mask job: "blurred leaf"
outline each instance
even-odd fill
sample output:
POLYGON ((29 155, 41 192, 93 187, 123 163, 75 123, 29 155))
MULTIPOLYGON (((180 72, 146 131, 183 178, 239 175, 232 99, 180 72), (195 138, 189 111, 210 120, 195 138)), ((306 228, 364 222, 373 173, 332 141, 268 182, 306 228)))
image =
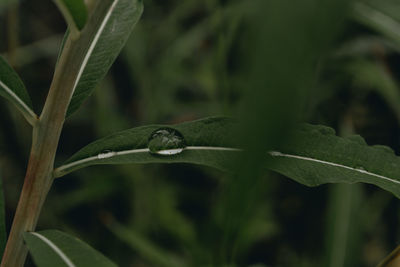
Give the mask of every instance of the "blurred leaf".
POLYGON ((34 232, 27 232, 24 234, 24 238, 31 254, 38 267, 52 267, 56 266, 81 267, 93 266, 100 267, 106 267, 117 266, 100 253, 78 239, 60 231, 56 230, 44 230, 46 231, 34 232))
POLYGON ((364 231, 363 225, 361 223, 361 218, 359 215, 359 211, 362 205, 363 200, 362 189, 359 184, 352 185, 346 184, 340 184, 331 186, 327 215, 327 221, 326 240, 327 244, 326 255, 326 262, 323 266, 334 267, 343 267, 360 266, 360 257, 361 237, 364 231))
POLYGON ((79 55, 78 59, 80 63, 77 69, 77 76, 74 85, 73 95, 71 101, 67 114, 67 116, 76 111, 83 102, 94 90, 98 82, 102 79, 121 50, 135 25, 138 21, 143 11, 143 5, 142 0, 108 0, 106 1, 98 1, 97 5, 92 14, 86 26, 81 33, 81 36, 76 45, 86 48, 84 55, 79 55))
POLYGON ((29 123, 33 124, 37 120, 37 116, 34 112, 32 106, 31 100, 29 96, 23 83, 17 74, 9 65, 4 58, 0 56, 0 95, 4 97, 14 104, 22 113, 29 123))
POLYGON ((150 263, 152 263, 152 266, 175 267, 182 266, 188 266, 187 264, 183 264, 182 260, 168 252, 159 247, 153 243, 149 240, 143 237, 132 229, 129 229, 118 223, 114 221, 111 223, 107 225, 111 232, 116 235, 119 239, 123 241, 130 246, 133 250, 139 254, 150 263))
POLYGON ((18 2, 18 0, 1 0, 0 3, 0 12, 4 10, 2 9, 5 9, 9 6, 14 4, 18 2))
POLYGON ((237 164, 236 173, 232 178, 226 189, 226 197, 221 201, 220 214, 222 214, 221 227, 225 231, 222 250, 217 257, 222 257, 220 264, 233 264, 236 260, 235 251, 238 245, 236 241, 241 231, 245 228, 262 192, 259 187, 259 182, 265 163, 265 153, 278 144, 285 142, 295 122, 301 118, 305 103, 315 82, 317 62, 326 54, 344 23, 348 4, 352 1, 340 0, 317 0, 295 1, 286 0, 274 1, 260 1, 251 1, 251 15, 244 17, 247 24, 245 35, 241 37, 243 53, 241 73, 240 72, 243 96, 238 111, 242 123, 241 128, 241 138, 246 148, 246 152, 237 164))
POLYGON ((379 0, 366 0, 357 2, 354 7, 355 18, 360 22, 397 42, 400 45, 400 7, 397 0, 387 0, 383 1, 379 0))
POLYGON ((376 91, 376 92, 382 96, 389 105, 393 111, 396 115, 398 120, 400 121, 400 91, 398 86, 396 82, 391 75, 389 70, 385 68, 384 64, 380 64, 366 60, 354 60, 348 64, 347 69, 354 77, 354 83, 361 88, 364 88, 376 91))
POLYGON ((394 53, 400 53, 400 46, 398 46, 396 42, 384 37, 375 35, 363 35, 363 36, 352 39, 340 45, 340 47, 333 54, 338 57, 355 56, 369 56, 378 49, 384 51, 385 55, 390 55, 394 53))
POLYGON ((54 0, 54 1, 60 10, 64 17, 70 29, 76 30, 80 30, 84 27, 87 20, 88 14, 86 6, 84 2, 84 0, 54 0))

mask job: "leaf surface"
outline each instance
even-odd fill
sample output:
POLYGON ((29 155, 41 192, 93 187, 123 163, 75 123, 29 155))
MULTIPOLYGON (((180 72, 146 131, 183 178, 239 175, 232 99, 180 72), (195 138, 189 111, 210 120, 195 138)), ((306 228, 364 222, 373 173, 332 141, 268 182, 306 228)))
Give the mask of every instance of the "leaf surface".
POLYGON ((374 184, 400 197, 400 157, 396 156, 392 149, 386 146, 377 145, 373 146, 368 146, 362 137, 358 135, 351 136, 346 138, 339 137, 335 135, 335 131, 331 128, 319 125, 304 124, 301 128, 296 131, 292 145, 287 144, 278 151, 268 152, 272 157, 269 168, 307 186, 316 186, 327 183, 353 183, 360 182, 374 184))
POLYGON ((77 69, 78 73, 73 88, 73 93, 67 116, 76 111, 86 98, 91 95, 97 84, 105 75, 125 44, 133 28, 138 21, 143 11, 143 4, 141 0, 103 0, 98 2, 85 28, 81 33, 82 38, 77 45, 85 47, 85 50, 82 56, 83 60, 80 63, 77 69))
MULTIPOLYGON (((384 146, 368 146, 362 137, 357 135, 346 138, 336 136, 335 131, 331 128, 319 125, 302 124, 292 135, 292 141, 272 151, 265 152, 265 168, 275 171, 295 180, 300 183, 309 186, 315 186, 327 183, 351 183, 362 182, 376 185, 400 197, 400 157, 396 156, 391 148, 384 146)), ((190 163, 210 166, 225 171, 233 170, 232 163, 242 151, 235 141, 234 134, 237 124, 233 119, 220 117, 214 117, 170 126, 182 134, 186 143, 186 147, 180 154, 165 156, 150 154, 147 146, 150 135, 157 129, 167 127, 163 125, 152 125, 135 128, 114 134, 92 143, 80 150, 54 172, 55 177, 60 177, 70 172, 87 166, 99 164, 157 163, 190 163)))
POLYGON ((116 267, 117 265, 112 262, 100 253, 85 243, 76 238, 57 230, 44 230, 46 231, 32 232, 27 232, 24 234, 24 238, 35 263, 39 267, 51 267, 55 266, 80 267, 92 266, 101 267, 116 267))
POLYGON ((233 146, 233 139, 232 130, 236 125, 233 119, 226 118, 212 117, 204 119, 180 124, 168 127, 172 128, 180 132, 184 136, 186 147, 182 153, 169 156, 156 155, 150 154, 148 147, 148 141, 150 136, 155 130, 165 128, 165 125, 152 125, 139 127, 116 133, 90 144, 82 149, 74 155, 61 166, 55 170, 54 176, 59 177, 73 171, 87 166, 99 164, 117 164, 140 163, 169 163, 180 162, 191 163, 209 166, 224 170, 229 170, 229 163, 237 154, 238 149, 233 146))
POLYGON ((11 68, 4 58, 0 56, 0 95, 4 97, 14 104, 22 113, 27 120, 29 121, 32 125, 37 118, 37 116, 34 112, 32 107, 32 103, 30 98, 23 83, 16 72, 11 68))

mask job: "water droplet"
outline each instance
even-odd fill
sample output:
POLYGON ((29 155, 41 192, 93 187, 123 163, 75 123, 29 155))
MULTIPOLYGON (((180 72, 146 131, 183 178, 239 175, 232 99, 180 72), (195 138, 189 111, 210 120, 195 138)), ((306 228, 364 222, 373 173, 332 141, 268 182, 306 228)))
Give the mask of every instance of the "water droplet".
POLYGON ((185 147, 185 141, 183 135, 178 131, 171 128, 165 127, 155 130, 150 136, 148 142, 148 146, 150 153, 161 155, 175 155, 181 153, 185 147))
POLYGON ((105 150, 103 151, 99 154, 97 156, 98 159, 104 159, 109 158, 115 155, 116 153, 110 150, 105 150))

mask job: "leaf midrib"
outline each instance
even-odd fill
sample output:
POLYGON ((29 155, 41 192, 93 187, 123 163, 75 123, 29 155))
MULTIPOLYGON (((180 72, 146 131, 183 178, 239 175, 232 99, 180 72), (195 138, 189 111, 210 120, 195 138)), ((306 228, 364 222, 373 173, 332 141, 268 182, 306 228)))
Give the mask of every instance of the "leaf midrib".
POLYGON ((71 98, 72 98, 78 85, 82 75, 88 63, 91 56, 104 29, 107 24, 107 23, 110 18, 113 11, 119 0, 114 0, 107 12, 107 13, 97 31, 93 39, 83 60, 81 65, 72 90, 71 98))
POLYGON ((292 158, 300 160, 308 161, 316 163, 319 163, 327 165, 341 168, 349 170, 368 175, 383 179, 400 185, 400 181, 396 180, 397 179, 390 178, 385 176, 370 172, 366 170, 347 166, 342 164, 316 159, 309 157, 302 156, 290 154, 288 154, 276 151, 272 151, 268 153, 274 157, 279 157, 292 158))
MULTIPOLYGON (((322 160, 309 157, 292 154, 289 154, 277 151, 269 151, 268 154, 273 157, 281 157, 285 158, 301 160, 340 168, 349 170, 382 179, 396 184, 400 184, 398 180, 365 170, 363 169, 351 167, 346 165, 329 161, 322 160)), ((59 167, 54 171, 55 177, 61 177, 64 170, 72 168, 81 164, 93 161, 99 160, 98 155, 93 156, 74 161, 59 167)), ((230 147, 204 146, 187 146, 184 150, 222 151, 233 152, 241 152, 244 150, 230 147)), ((110 156, 105 159, 113 158, 119 156, 141 153, 149 153, 149 148, 140 148, 142 149, 124 150, 120 151, 116 151, 110 156)))
POLYGON ((36 118, 36 115, 30 107, 14 92, 2 81, 0 79, 0 85, 5 91, 5 92, 9 94, 11 98, 12 98, 23 108, 19 108, 25 113, 29 113, 28 114, 31 118, 32 119, 36 118))
MULTIPOLYGON (((84 163, 99 160, 98 155, 97 155, 85 158, 65 164, 59 167, 54 170, 54 175, 56 178, 59 177, 58 174, 61 174, 63 170, 69 169, 84 163)), ((223 151, 238 152, 242 151, 242 149, 227 147, 202 146, 188 146, 183 149, 186 150, 200 150, 219 151, 223 151)), ((102 158, 104 159, 115 158, 113 157, 119 156, 135 154, 140 153, 148 153, 151 151, 147 148, 142 148, 140 149, 125 150, 119 151, 114 151, 113 150, 114 154, 106 158, 102 158)))
POLYGON ((41 234, 34 232, 29 233, 35 236, 45 243, 61 258, 65 263, 68 267, 76 267, 76 266, 61 249, 50 240, 41 234))

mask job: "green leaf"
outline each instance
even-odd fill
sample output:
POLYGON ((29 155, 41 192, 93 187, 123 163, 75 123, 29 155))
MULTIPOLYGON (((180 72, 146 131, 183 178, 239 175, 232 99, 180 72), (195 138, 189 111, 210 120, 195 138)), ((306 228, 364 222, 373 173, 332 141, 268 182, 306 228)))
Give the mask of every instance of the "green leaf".
POLYGON ((99 164, 116 164, 139 163, 166 163, 181 162, 205 165, 228 171, 230 168, 228 163, 237 155, 237 149, 233 147, 233 143, 232 131, 236 124, 233 119, 212 117, 204 119, 172 126, 167 126, 180 132, 184 137, 186 145, 186 149, 180 154, 169 156, 154 155, 149 153, 148 144, 148 140, 150 136, 155 130, 165 128, 165 125, 154 125, 139 127, 116 133, 90 144, 75 154, 61 166, 55 170, 54 175, 60 177, 70 172, 87 166, 99 164))
POLYGON ((294 141, 291 145, 287 144, 278 151, 268 152, 272 157, 271 163, 268 167, 273 170, 293 179, 300 183, 309 186, 316 186, 327 183, 353 183, 360 182, 374 184, 400 197, 400 157, 396 156, 391 148, 379 145, 372 146, 368 146, 362 137, 358 135, 351 136, 346 138, 336 136, 334 130, 328 127, 317 125, 304 124, 294 135, 294 141))
POLYGON ((4 97, 14 104, 22 113, 29 123, 34 124, 37 119, 37 115, 33 112, 32 103, 29 96, 23 83, 15 71, 9 65, 4 58, 0 56, 0 95, 4 97))
MULTIPOLYGON (((396 156, 390 148, 385 146, 368 146, 362 137, 357 135, 346 138, 336 136, 333 129, 324 126, 304 124, 292 134, 293 140, 277 149, 265 153, 265 168, 273 170, 308 186, 315 186, 327 183, 351 183, 362 182, 376 185, 400 197, 400 157, 396 156)), ((54 176, 59 177, 78 169, 88 166, 99 164, 157 163, 175 163, 179 162, 206 165, 226 171, 233 170, 232 162, 242 150, 234 142, 234 133, 237 125, 235 121, 229 118, 213 117, 200 120, 169 126, 182 134, 186 143, 186 147, 180 154, 165 156, 150 154, 147 146, 149 137, 155 130, 167 127, 163 125, 152 125, 135 128, 114 134, 92 143, 82 149, 54 171, 54 176)))
POLYGON ((117 266, 103 255, 85 243, 76 238, 57 230, 44 230, 46 231, 34 232, 28 232, 24 233, 24 238, 35 263, 39 267, 55 267, 53 266, 82 267, 92 266, 101 267, 106 267, 117 266))
POLYGON ((103 0, 98 2, 86 26, 81 33, 81 39, 76 44, 85 48, 84 54, 80 55, 83 59, 80 63, 77 69, 78 73, 74 85, 72 99, 66 116, 68 116, 78 109, 85 99, 90 96, 98 83, 105 75, 125 44, 133 28, 138 21, 143 11, 143 4, 141 0, 103 0))
POLYGON ((73 31, 77 31, 82 30, 86 23, 88 15, 87 9, 85 4, 83 0, 54 0, 56 4, 60 10, 68 24, 69 28, 73 29, 73 31))

